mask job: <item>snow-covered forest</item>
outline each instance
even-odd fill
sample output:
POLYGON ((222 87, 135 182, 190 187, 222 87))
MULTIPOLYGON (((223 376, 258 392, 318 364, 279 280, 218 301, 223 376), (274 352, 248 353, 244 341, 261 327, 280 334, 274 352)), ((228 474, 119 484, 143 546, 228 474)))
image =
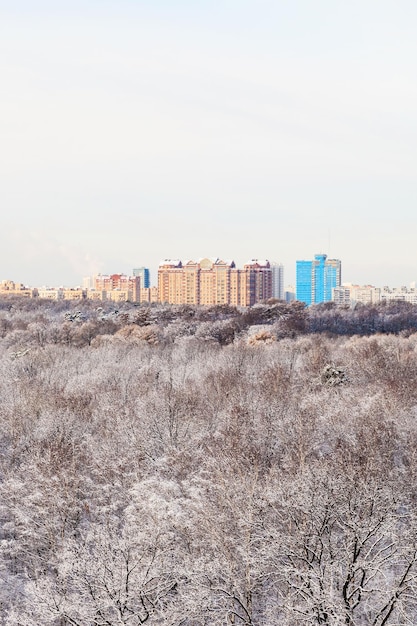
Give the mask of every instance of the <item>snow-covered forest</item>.
POLYGON ((77 304, 15 299, 0 301, 0 625, 7 626, 304 626, 316 624, 362 626, 417 624, 417 309, 402 303, 340 310, 330 304, 307 308, 298 303, 273 302, 242 312, 226 307, 203 308, 156 306, 77 304))

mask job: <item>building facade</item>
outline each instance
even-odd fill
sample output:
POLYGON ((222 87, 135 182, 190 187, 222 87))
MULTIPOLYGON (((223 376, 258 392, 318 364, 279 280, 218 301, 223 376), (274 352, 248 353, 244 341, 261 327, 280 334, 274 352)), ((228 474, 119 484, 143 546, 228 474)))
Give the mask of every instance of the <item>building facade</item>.
POLYGON ((268 261, 259 261, 255 259, 244 265, 244 269, 238 269, 233 261, 224 261, 220 259, 203 258, 198 261, 165 260, 160 263, 158 271, 158 301, 173 304, 206 305, 210 306, 217 305, 250 306, 272 297, 272 271, 268 261))
POLYGON ((66 288, 62 287, 56 288, 45 288, 36 288, 36 296, 42 299, 57 300, 82 300, 86 298, 86 293, 84 289, 80 288, 66 288))
POLYGON ((149 268, 145 267, 141 267, 137 268, 133 268, 133 276, 136 277, 140 277, 141 281, 141 288, 150 288, 150 272, 149 268))
POLYGON ((140 302, 143 303, 145 302, 150 303, 157 303, 158 301, 158 288, 155 286, 151 287, 143 288, 140 289, 140 302))
POLYGON ((323 254, 316 254, 312 261, 298 260, 296 263, 296 299, 305 303, 308 305, 331 301, 333 297, 333 290, 341 285, 341 261, 337 259, 327 259, 327 255, 323 254))
POLYGON ((297 260, 296 265, 296 299, 308 305, 311 305, 313 301, 313 282, 312 261, 297 260))
POLYGON ((265 260, 252 259, 249 263, 245 264, 243 268, 243 274, 246 290, 246 294, 242 294, 241 306, 252 306, 257 303, 265 301, 272 298, 272 272, 269 261, 265 260))
POLYGON ((1 297, 8 296, 14 296, 33 297, 38 294, 33 293, 37 290, 26 287, 20 283, 16 283, 10 280, 3 280, 0 284, 0 293, 1 297))
POLYGON ((272 280, 272 297, 276 299, 283 300, 285 299, 284 282, 284 267, 281 263, 271 262, 272 280))
POLYGON ((141 281, 140 276, 128 276, 124 274, 119 274, 105 275, 99 274, 94 277, 94 292, 106 292, 106 299, 118 301, 127 301, 140 302, 140 297, 141 281))
POLYGON ((345 284, 340 287, 335 288, 333 291, 333 300, 338 305, 350 305, 358 303, 363 304, 375 304, 381 301, 381 289, 370 285, 361 286, 349 284, 345 284))

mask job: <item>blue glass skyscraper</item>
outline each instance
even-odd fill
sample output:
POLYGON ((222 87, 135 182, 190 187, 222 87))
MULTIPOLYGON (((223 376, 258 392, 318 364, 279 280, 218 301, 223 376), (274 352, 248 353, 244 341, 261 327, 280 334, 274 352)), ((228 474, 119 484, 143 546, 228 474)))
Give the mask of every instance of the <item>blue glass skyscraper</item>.
POLYGON ((296 299, 300 301, 304 302, 309 306, 312 302, 312 261, 306 261, 300 260, 296 262, 296 299))
POLYGON ((327 255, 323 254, 316 254, 313 261, 304 261, 298 260, 296 263, 296 296, 297 300, 304 302, 308 305, 331 301, 333 288, 340 286, 341 282, 341 261, 337 259, 327 259, 327 255))

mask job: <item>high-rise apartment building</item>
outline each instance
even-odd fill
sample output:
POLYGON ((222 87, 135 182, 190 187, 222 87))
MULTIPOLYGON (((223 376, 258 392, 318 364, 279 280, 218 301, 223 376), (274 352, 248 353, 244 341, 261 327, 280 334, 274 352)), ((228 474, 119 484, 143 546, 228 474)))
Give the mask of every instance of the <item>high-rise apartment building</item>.
POLYGON ((174 304, 183 304, 183 279, 182 262, 177 259, 174 260, 166 259, 160 263, 158 270, 158 298, 159 302, 164 302, 174 304))
POLYGON ((150 286, 150 272, 149 268, 145 267, 141 267, 137 268, 133 268, 133 276, 137 277, 138 276, 140 277, 141 281, 141 288, 149 288, 150 286))
POLYGON ((253 260, 245 265, 243 269, 237 269, 234 261, 224 261, 220 259, 203 258, 198 261, 189 260, 183 263, 179 260, 165 260, 161 262, 158 272, 158 301, 176 304, 205 305, 218 305, 227 304, 237 306, 249 306, 272 297, 272 272, 268 261, 253 260))
POLYGON ((285 299, 284 290, 284 267, 281 263, 271 262, 272 280, 272 297, 276 299, 283 300, 285 299))
POLYGON ((327 259, 327 254, 316 254, 313 261, 298 260, 296 263, 296 296, 297 300, 304 302, 308 305, 331 301, 332 297, 333 289, 341 285, 341 261, 337 259, 327 259))
POLYGON ((331 301, 333 298, 333 289, 341 285, 341 261, 337 259, 324 259, 324 290, 322 303, 323 302, 331 301))
POLYGON ((94 277, 90 276, 87 276, 83 278, 82 283, 82 288, 86 290, 95 288, 94 287, 94 277))
POLYGON ((252 259, 249 263, 245 264, 243 268, 243 274, 245 278, 246 292, 246 299, 241 302, 242 306, 252 306, 257 303, 270 299, 272 296, 272 272, 269 261, 265 260, 252 259))

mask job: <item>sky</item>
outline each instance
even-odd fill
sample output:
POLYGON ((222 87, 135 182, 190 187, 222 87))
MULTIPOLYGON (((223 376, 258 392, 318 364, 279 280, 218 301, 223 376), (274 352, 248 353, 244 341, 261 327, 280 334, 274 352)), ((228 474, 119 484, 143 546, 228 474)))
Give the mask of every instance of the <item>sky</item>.
POLYGON ((92 273, 131 273, 134 267, 149 266, 154 285, 158 264, 163 258, 196 259, 207 256, 234 259, 238 267, 254 257, 284 263, 286 284, 294 284, 296 259, 311 259, 319 251, 342 260, 342 280, 353 283, 398 286, 417 281, 417 36, 417 2, 411 0, 131 0, 0 0, 0 203, 1 217, 0 278, 35 286, 75 286, 92 273))

